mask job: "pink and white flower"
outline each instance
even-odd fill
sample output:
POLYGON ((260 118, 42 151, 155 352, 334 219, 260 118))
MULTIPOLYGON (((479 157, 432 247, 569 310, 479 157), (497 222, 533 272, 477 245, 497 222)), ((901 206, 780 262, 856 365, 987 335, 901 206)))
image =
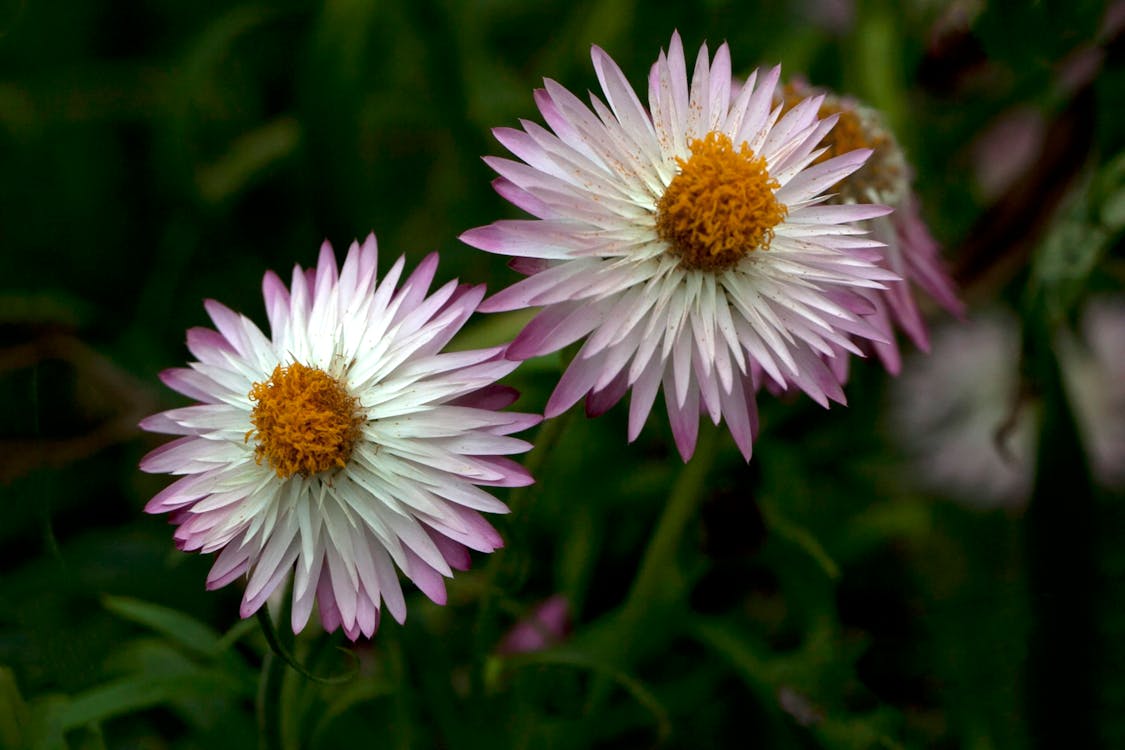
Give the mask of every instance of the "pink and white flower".
MULTIPOLYGON (((929 351, 928 332, 915 296, 916 287, 949 312, 959 317, 963 316, 965 309, 942 262, 940 248, 922 218, 918 201, 912 189, 913 171, 893 134, 884 124, 878 112, 852 98, 821 91, 800 80, 785 85, 783 99, 788 107, 820 92, 824 97, 820 109, 821 116, 838 115, 837 126, 825 138, 826 156, 848 153, 858 148, 869 148, 873 152, 865 164, 833 187, 832 203, 845 204, 882 203, 894 208, 894 213, 874 219, 870 226, 873 238, 882 243, 880 264, 901 278, 888 282, 884 289, 861 292, 875 308, 868 320, 885 333, 884 341, 875 340, 863 346, 872 348, 889 372, 896 375, 901 369, 901 355, 894 334, 895 327, 901 329, 920 350, 929 351)), ((846 372, 846 357, 839 357, 834 364, 842 379, 846 372)))
POLYGON ((585 340, 547 403, 546 417, 558 416, 585 395, 588 414, 602 414, 631 390, 628 439, 635 440, 662 388, 677 447, 685 461, 693 454, 701 409, 716 423, 724 418, 742 454, 749 460, 757 427, 756 394, 762 382, 801 389, 821 404, 845 400, 839 382, 824 360, 840 350, 860 354, 855 340, 886 338, 864 318, 874 307, 858 291, 879 289, 899 277, 881 266, 878 244, 856 224, 889 212, 882 205, 828 205, 824 191, 860 167, 871 152, 861 149, 814 164, 837 117, 818 118, 822 96, 815 96, 783 113, 773 100, 780 69, 756 72, 733 94, 730 54, 724 43, 712 59, 704 45, 690 77, 678 33, 651 69, 646 109, 610 56, 595 46, 591 58, 606 100, 591 95, 591 107, 549 78, 534 97, 549 129, 525 120, 521 129, 499 128, 494 134, 518 159, 485 158, 500 175, 495 189, 536 219, 500 221, 465 233, 461 239, 476 248, 513 257, 513 267, 530 276, 482 303, 482 311, 543 308, 506 351, 508 356, 522 361, 585 340))
POLYGON ((218 554, 207 580, 210 590, 247 577, 240 614, 247 618, 291 578, 293 584, 291 626, 296 633, 306 625, 315 601, 325 630, 340 628, 352 639, 375 632, 383 604, 400 624, 407 612, 396 566, 434 602, 445 603, 444 577, 469 566, 469 550, 492 552, 503 542, 481 513, 507 513, 507 507, 480 486, 523 486, 533 481, 523 468, 504 456, 528 451, 530 443, 508 436, 538 422, 536 415, 497 411, 514 401, 515 393, 494 383, 516 367, 498 348, 442 353, 442 349, 478 307, 484 288, 451 282, 428 294, 439 258, 430 254, 396 291, 405 261, 400 257, 380 283, 377 279, 377 246, 373 234, 361 246, 354 242, 341 269, 326 242, 314 269, 295 268, 289 288, 271 271, 264 276, 263 289, 271 333, 267 336, 247 318, 210 299, 204 304, 217 330, 196 327, 187 332, 187 346, 197 361, 161 374, 166 385, 200 403, 150 416, 140 424, 145 430, 181 436, 146 455, 141 470, 183 476, 146 504, 149 513, 169 513, 180 549, 218 554))

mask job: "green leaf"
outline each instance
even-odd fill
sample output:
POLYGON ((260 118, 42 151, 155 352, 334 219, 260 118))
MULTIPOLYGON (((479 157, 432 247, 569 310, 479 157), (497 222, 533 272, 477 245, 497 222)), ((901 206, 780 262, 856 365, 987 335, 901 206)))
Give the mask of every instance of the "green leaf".
MULTIPOLYGON (((691 631, 699 641, 725 659, 758 697, 763 704, 786 712, 820 739, 825 747, 865 749, 878 747, 899 749, 902 744, 888 735, 884 725, 894 720, 895 711, 884 707, 868 714, 858 715, 817 705, 799 691, 800 685, 791 684, 790 679, 803 671, 799 662, 807 660, 809 655, 800 653, 779 655, 748 637, 745 630, 723 621, 700 618, 691 631)), ((810 638, 808 650, 815 652, 819 649, 818 638, 810 638)), ((816 665, 817 673, 823 673, 829 669, 828 665, 821 663, 816 665)), ((825 658, 814 653, 820 663, 825 658)))
POLYGON ((670 735, 672 726, 667 709, 644 683, 624 671, 604 662, 598 661, 585 654, 570 650, 550 650, 527 653, 505 658, 505 666, 517 668, 540 665, 553 666, 563 666, 590 671, 619 685, 640 705, 651 714, 657 731, 656 745, 662 745, 670 735))
POLYGON ((845 559, 855 559, 885 543, 890 539, 902 539, 921 540, 930 532, 932 525, 932 512, 929 505, 913 499, 905 502, 897 498, 873 505, 854 517, 846 526, 837 547, 838 555, 845 559))
POLYGON ((106 750, 105 738, 101 726, 95 722, 80 730, 76 745, 74 750, 106 750))
POLYGON ((467 350, 493 347, 511 342, 516 336, 535 316, 535 310, 519 310, 490 315, 479 320, 471 320, 452 340, 448 350, 467 350))
POLYGON ((69 703, 67 696, 56 695, 37 696, 32 702, 30 708, 32 729, 30 733, 29 744, 18 746, 20 749, 29 746, 35 750, 67 750, 68 746, 65 738, 65 729, 62 722, 62 715, 69 703))
POLYGON ((222 203, 244 191, 248 185, 272 167, 294 153, 300 143, 302 133, 300 123, 291 116, 281 116, 243 135, 232 143, 228 151, 215 161, 201 168, 197 174, 197 183, 200 194, 204 201, 211 204, 222 203))
POLYGON ((239 621, 226 632, 219 640, 218 647, 221 652, 224 652, 237 642, 257 629, 257 624, 255 620, 249 619, 239 621))
POLYGON ((1069 318, 1086 295, 1091 277, 1125 227, 1125 153, 1095 173, 1086 175, 1074 191, 1033 258, 1030 309, 1038 309, 1048 327, 1053 328, 1069 318))
POLYGON ((74 696, 59 712, 59 721, 63 730, 67 731, 118 716, 169 703, 177 699, 218 693, 236 695, 241 692, 239 683, 221 672, 200 670, 176 675, 139 675, 104 684, 74 696))
POLYGON ((334 695, 324 708, 317 712, 316 723, 312 731, 312 737, 317 738, 323 736, 334 721, 356 706, 394 694, 396 687, 387 680, 365 679, 352 681, 338 693, 334 695))
POLYGON ((0 748, 17 748, 26 746, 30 720, 28 707, 21 694, 12 670, 6 667, 0 667, 0 748))
POLYGON ((763 501, 760 506, 769 530, 781 539, 801 550, 811 558, 828 578, 834 581, 840 577, 839 566, 810 531, 799 524, 787 518, 774 504, 763 501))
POLYGON ((1125 230, 1125 153, 1120 153, 1103 167, 1097 176, 1093 187, 1096 201, 1100 203, 1099 220, 1106 229, 1114 233, 1125 230))
POLYGON ((208 626, 176 610, 127 597, 106 595, 102 598, 104 606, 118 616, 148 628, 167 637, 179 645, 192 652, 205 657, 213 657, 222 651, 225 644, 218 634, 208 626))
POLYGON ((78 327, 92 317, 90 305, 76 296, 64 290, 10 291, 0 292, 0 322, 11 324, 56 324, 68 327, 78 327))

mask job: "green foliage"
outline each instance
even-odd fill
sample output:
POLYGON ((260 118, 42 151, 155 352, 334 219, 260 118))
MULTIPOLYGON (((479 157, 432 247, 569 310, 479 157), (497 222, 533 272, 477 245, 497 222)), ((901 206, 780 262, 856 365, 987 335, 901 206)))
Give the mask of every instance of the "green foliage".
MULTIPOLYGON (((0 238, 0 730, 0 748, 336 748, 362 743, 391 748, 771 747, 788 748, 1118 746, 1125 742, 1125 640, 1121 492, 1099 485, 1064 382, 1059 337, 1074 328, 1092 294, 1120 294, 1125 283, 1125 119, 1120 31, 1105 27, 1106 2, 953 3, 858 0, 847 24, 827 23, 831 3, 639 2, 477 0, 198 3, 140 0, 130 3, 14 3, 0 13, 0 238), (881 109, 911 157, 924 213, 976 309, 1019 305, 1023 324, 1022 385, 1042 416, 1034 493, 1027 511, 970 509, 919 485, 886 416, 888 378, 874 362, 853 362, 847 410, 762 394, 762 430, 747 466, 723 429, 704 425, 695 459, 682 466, 659 405, 637 441, 627 446, 624 404, 593 421, 574 410, 533 430, 534 451, 523 458, 538 484, 500 494, 514 512, 495 521, 507 545, 449 583, 449 605, 438 608, 413 591, 405 626, 385 620, 370 643, 237 620, 239 584, 206 593, 207 558, 174 551, 166 523, 141 511, 166 480, 139 474, 136 461, 157 443, 134 428, 140 417, 180 403, 154 377, 184 359, 184 329, 206 323, 200 300, 214 297, 262 322, 261 273, 311 263, 325 237, 338 249, 375 230, 382 263, 442 251, 440 275, 501 289, 517 278, 499 259, 456 242, 463 230, 519 213, 488 189, 493 175, 478 157, 502 152, 488 129, 539 118, 531 93, 548 76, 579 92, 596 86, 588 46, 604 46, 638 87, 675 28, 688 48, 729 41, 738 76, 764 63, 861 97, 881 109), (982 133, 1015 109, 1042 118, 1044 143, 1003 192, 988 195, 973 173, 1004 154, 982 151, 982 133), (558 645, 529 655, 500 653, 504 634, 546 598, 561 592, 570 603, 571 629, 558 645)), ((526 411, 541 411, 570 352, 528 361, 510 378, 526 411)), ((521 312, 475 318, 453 344, 465 349, 508 342, 530 318, 521 312)))

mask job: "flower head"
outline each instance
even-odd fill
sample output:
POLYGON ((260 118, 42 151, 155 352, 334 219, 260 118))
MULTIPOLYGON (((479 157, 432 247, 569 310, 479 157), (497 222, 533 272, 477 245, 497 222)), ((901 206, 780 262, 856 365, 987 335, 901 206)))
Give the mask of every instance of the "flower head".
POLYGON ((469 549, 491 553, 502 542, 480 512, 506 512, 506 506, 478 486, 519 486, 532 482, 528 473, 503 455, 525 452, 530 444, 508 436, 537 422, 538 416, 496 411, 513 402, 515 393, 494 384, 516 366, 501 356, 502 348, 440 353, 481 302, 484 288, 451 282, 428 295, 438 258, 431 254, 396 291, 405 260, 399 259, 380 283, 376 278, 377 250, 373 234, 362 246, 353 243, 339 271, 331 247, 325 242, 316 269, 295 268, 289 289, 270 271, 262 283, 271 332, 267 337, 254 323, 212 300, 205 306, 217 329, 189 329, 186 342, 197 362, 161 373, 165 384, 200 403, 154 415, 140 423, 145 430, 182 436, 150 453, 140 462, 143 471, 183 476, 149 501, 146 511, 170 514, 179 548, 218 554, 206 584, 215 589, 248 574, 240 613, 247 618, 292 576, 292 628, 301 631, 317 602, 321 621, 329 632, 341 626, 350 639, 375 633, 383 603, 399 623, 405 619, 405 603, 395 566, 435 602, 445 603, 444 577, 469 565, 469 549))
MULTIPOLYGON (((862 294, 875 307, 868 319, 885 333, 885 340, 864 344, 874 350, 889 371, 897 374, 901 368, 901 356, 893 334, 896 326, 904 331, 919 349, 929 351, 929 338, 912 287, 918 287, 949 312, 961 316, 965 310, 940 259, 940 248, 923 221, 912 187, 913 173, 899 144, 877 111, 851 98, 816 90, 798 79, 783 86, 779 98, 787 109, 815 94, 823 93, 820 116, 838 115, 839 120, 825 140, 828 150, 823 157, 862 148, 871 149, 872 154, 865 164, 833 187, 835 193, 829 202, 843 204, 876 202, 893 207, 893 214, 877 218, 871 223, 872 237, 883 243, 880 264, 899 276, 900 280, 888 282, 883 290, 864 290, 862 294)), ((842 357, 837 366, 847 362, 842 357)))
POLYGON ((494 134, 519 160, 490 157, 485 160, 502 176, 494 185, 502 195, 537 218, 498 222, 466 232, 461 238, 474 247, 514 257, 513 267, 530 276, 484 302, 482 311, 544 308, 510 345, 506 356, 524 360, 586 339, 547 403, 546 416, 557 416, 585 395, 588 414, 602 414, 630 390, 629 439, 636 439, 661 387, 679 451, 686 461, 693 453, 701 409, 717 424, 723 418, 747 460, 757 424, 755 394, 763 382, 800 388, 823 405, 844 399, 839 383, 823 359, 840 350, 861 352, 852 339, 883 338, 863 317, 873 308, 856 290, 880 289, 897 275, 877 265, 880 252, 855 223, 890 211, 879 205, 826 205, 825 190, 861 167, 871 150, 861 149, 823 159, 820 144, 839 117, 817 118, 823 97, 815 96, 784 113, 772 103, 780 69, 755 74, 733 94, 730 57, 725 43, 712 59, 704 45, 689 79, 680 37, 674 34, 668 53, 661 53, 649 76, 648 108, 643 105, 616 64, 597 46, 591 56, 606 101, 592 95, 590 107, 551 79, 535 95, 550 130, 525 120, 522 129, 498 128, 494 134))

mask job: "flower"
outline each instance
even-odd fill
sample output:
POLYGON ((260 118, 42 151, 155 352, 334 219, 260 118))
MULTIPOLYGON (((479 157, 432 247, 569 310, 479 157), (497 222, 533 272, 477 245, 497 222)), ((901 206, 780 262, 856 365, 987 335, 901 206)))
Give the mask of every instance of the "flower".
POLYGON ((842 36, 848 33, 855 25, 856 11, 855 0, 801 0, 796 5, 797 11, 804 22, 812 25, 832 34, 842 36))
MULTIPOLYGON (((864 346, 873 349, 889 372, 896 374, 901 370, 901 357, 893 332, 895 326, 901 328, 920 350, 929 351, 929 337, 911 286, 918 287, 949 312, 960 317, 964 315, 964 306, 957 297, 952 281, 942 264, 939 247, 922 220, 917 199, 911 187, 913 173, 901 148, 877 111, 851 98, 817 90, 798 79, 784 86, 780 99, 788 109, 817 93, 824 93, 819 116, 838 115, 839 119, 824 141, 828 149, 821 159, 863 148, 872 149, 872 155, 864 165, 840 181, 830 202, 839 204, 882 203, 894 208, 893 214, 875 218, 871 225, 873 238, 883 243, 880 264, 899 276, 901 280, 889 281, 883 289, 860 292, 875 308, 869 320, 885 333, 885 341, 874 340, 864 346)), ((839 374, 844 375, 845 356, 835 362, 839 374)))
POLYGON ((585 339, 547 403, 546 417, 558 416, 584 396, 588 415, 602 414, 631 390, 628 439, 636 439, 661 387, 678 449, 685 462, 694 451, 701 408, 716 424, 724 418, 738 447, 749 461, 757 420, 755 393, 763 381, 802 389, 821 404, 845 401, 838 381, 822 358, 840 349, 860 353, 852 338, 882 337, 862 316, 872 308, 855 290, 878 289, 897 276, 878 266, 877 244, 853 223, 885 214, 890 209, 876 205, 826 205, 823 191, 860 167, 871 151, 861 149, 812 164, 823 153, 817 146, 838 118, 816 118, 822 97, 814 97, 782 115, 771 103, 780 71, 755 72, 733 96, 729 49, 722 44, 712 60, 703 46, 689 82, 681 40, 677 33, 651 70, 646 110, 619 68, 603 50, 594 46, 591 59, 607 101, 591 96, 592 109, 549 78, 534 97, 550 130, 525 120, 522 129, 498 128, 495 137, 520 160, 485 157, 501 176, 494 185, 500 194, 537 218, 501 221, 463 233, 462 240, 477 248, 514 257, 513 267, 530 276, 493 296, 480 307, 486 312, 543 307, 509 347, 506 356, 525 360, 585 339))
POLYGON ((909 476, 921 486, 979 508, 1003 507, 1018 508, 1025 504, 1031 488, 1037 439, 1038 406, 1021 397, 1019 321, 1008 311, 990 310, 975 315, 965 324, 940 326, 935 332, 932 355, 912 361, 892 386, 890 420, 895 439, 903 448, 909 462, 909 476))
MULTIPOLYGON (((1040 406, 1020 383, 1020 322, 1008 311, 987 310, 956 326, 944 326, 935 331, 932 355, 909 365, 891 389, 891 424, 910 461, 910 476, 927 489, 977 507, 1023 508, 1029 497, 1034 477, 1040 406)), ((1125 486, 1125 297, 1108 296, 1091 299, 1082 310, 1080 331, 1060 330, 1053 341, 1067 396, 1095 481, 1111 489, 1125 486)))
POLYGON ((1022 106, 1008 111, 996 118, 976 137, 972 146, 972 157, 974 176, 983 200, 994 201, 998 199, 1029 171, 1039 157, 1046 139, 1047 122, 1042 112, 1031 106, 1022 106))
POLYGON ((1065 330, 1058 338, 1056 344, 1069 402, 1076 416, 1079 432, 1089 456, 1094 477, 1103 486, 1116 489, 1125 488, 1125 297, 1118 295, 1101 295, 1090 300, 1082 311, 1078 336, 1065 330))
POLYGON ((570 628, 570 607, 568 599, 562 594, 555 594, 535 606, 528 615, 519 620, 503 637, 497 648, 497 652, 503 654, 530 653, 543 650, 558 643, 564 639, 570 628))
POLYGON ((507 507, 479 486, 523 486, 533 481, 523 468, 503 455, 525 452, 531 445, 508 435, 537 423, 539 416, 496 411, 514 401, 515 393, 493 383, 516 367, 498 348, 440 353, 483 299, 483 287, 449 283, 427 296, 438 263, 437 254, 429 255, 396 292, 405 259, 400 258, 380 283, 376 281, 377 245, 373 234, 360 246, 354 242, 340 271, 329 243, 322 245, 317 268, 295 268, 290 289, 271 271, 264 276, 263 290, 271 332, 269 338, 247 318, 210 299, 204 304, 217 329, 192 328, 186 342, 197 362, 161 373, 164 384, 201 403, 156 414, 140 423, 145 430, 183 436, 149 453, 141 462, 142 471, 184 476, 151 499, 145 511, 171 514, 177 547, 218 554, 206 583, 211 590, 248 574, 240 615, 248 618, 292 575, 291 625, 296 633, 306 625, 315 600, 326 631, 341 627, 351 640, 376 631, 382 602, 398 622, 404 622, 406 608, 395 565, 437 604, 445 603, 444 577, 469 565, 469 549, 491 553, 502 540, 480 513, 503 513, 507 507))

